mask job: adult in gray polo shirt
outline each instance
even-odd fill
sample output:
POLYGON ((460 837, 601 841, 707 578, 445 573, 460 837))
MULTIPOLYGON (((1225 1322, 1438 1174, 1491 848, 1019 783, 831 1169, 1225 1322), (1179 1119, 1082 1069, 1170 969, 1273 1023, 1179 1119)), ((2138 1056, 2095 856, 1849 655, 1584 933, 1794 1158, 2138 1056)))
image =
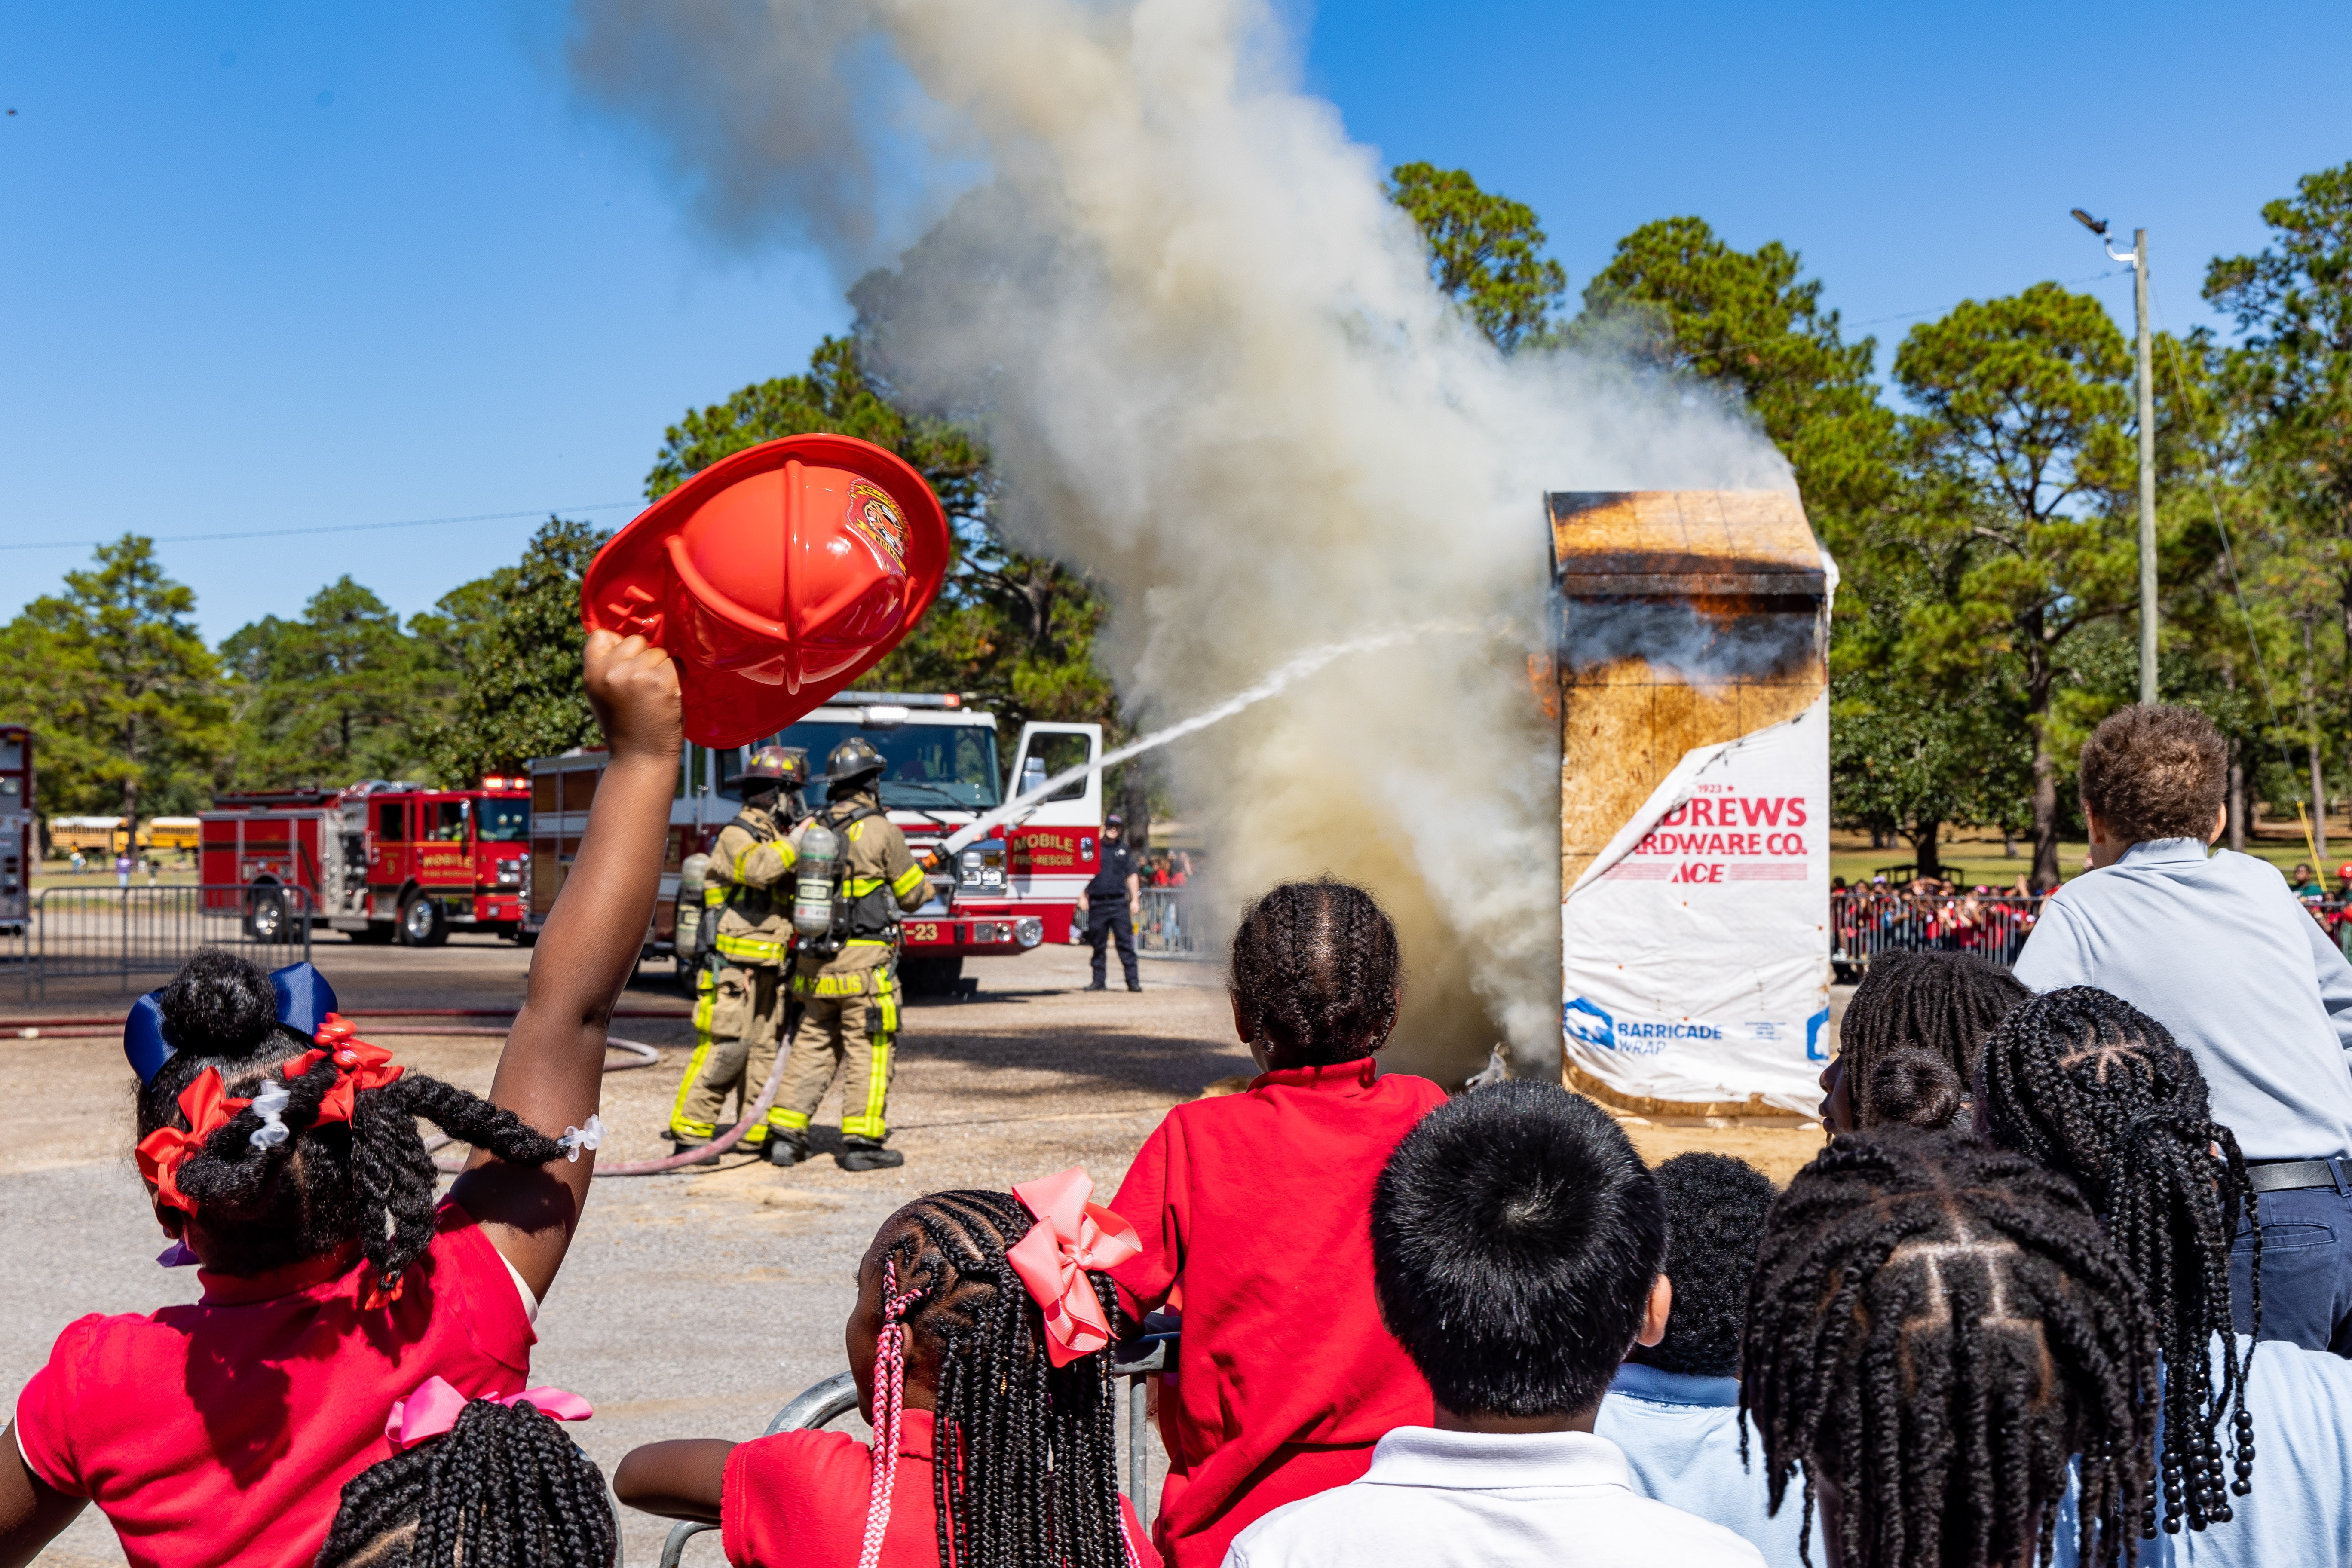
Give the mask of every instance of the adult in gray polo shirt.
MULTIPOLYGON (((2049 898, 2013 972, 2037 993, 2090 984, 2121 996, 2164 1024, 2198 1061, 2210 1085, 2213 1119, 2232 1129, 2253 1173, 2263 1232, 2261 1336, 2352 1355, 2352 966, 2269 863, 2231 851, 2207 852, 2224 826, 2226 746, 2210 721, 2191 710, 2137 705, 2108 717, 2084 745, 2079 776, 2094 868, 2049 898)), ((2252 1237, 2242 1222, 2232 1261, 2234 1303, 2242 1332, 2249 1323, 2252 1237)))

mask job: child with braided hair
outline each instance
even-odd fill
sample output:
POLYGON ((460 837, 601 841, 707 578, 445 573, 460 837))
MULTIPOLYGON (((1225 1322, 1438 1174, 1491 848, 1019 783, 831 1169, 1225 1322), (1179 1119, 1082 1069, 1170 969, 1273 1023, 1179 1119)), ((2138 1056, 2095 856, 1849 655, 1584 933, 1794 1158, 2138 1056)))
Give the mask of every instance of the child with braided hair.
POLYGON ((747 1568, 1158 1568, 1160 1562, 1118 1489, 1116 1394, 1109 1348, 1121 1321, 1116 1291, 1099 1266, 1134 1251, 1133 1231, 1117 1215, 1086 1199, 1091 1184, 1073 1170, 1002 1193, 950 1190, 916 1200, 887 1219, 861 1263, 845 1342, 862 1411, 876 1432, 870 1447, 837 1431, 793 1430, 742 1443, 691 1438, 636 1447, 615 1470, 615 1493, 629 1505, 670 1517, 719 1521, 728 1562, 747 1568))
POLYGON ((555 1424, 593 1415, 587 1402, 558 1389, 534 1388, 504 1398, 467 1398, 436 1376, 394 1405, 384 1429, 396 1452, 345 1483, 331 1527, 315 1568, 611 1568, 617 1557, 618 1531, 601 1471, 555 1424))
POLYGON ((316 1558, 343 1484, 389 1454, 383 1412, 430 1374, 468 1395, 511 1394, 526 1382, 537 1305, 560 1269, 593 1173, 607 1016, 636 959, 657 886, 681 731, 677 677, 660 649, 599 631, 587 637, 584 683, 612 751, 578 858, 535 953, 525 1003, 505 1044, 488 1100, 400 1068, 332 1014, 332 993, 307 964, 268 977, 228 952, 199 952, 167 989, 140 1001, 126 1024, 125 1049, 138 1076, 139 1163, 154 1215, 173 1244, 161 1261, 200 1265, 201 1300, 142 1316, 87 1317, 68 1326, 20 1394, 11 1429, 0 1437, 0 1563, 25 1563, 90 1501, 108 1516, 133 1568, 302 1567, 316 1558), (438 1205, 419 1116, 474 1146, 470 1165, 438 1205))
POLYGON ((1960 1136, 1894 1130, 1840 1136, 1795 1177, 1768 1221, 1748 1306, 1742 1352, 1741 1408, 1757 1425, 1774 1511, 1801 1468, 1806 1535, 1817 1503, 1830 1568, 2021 1568, 2051 1561, 2052 1547, 2093 1568, 2128 1563, 2146 1518, 2157 1407, 2157 1329, 2131 1272, 2072 1183, 2031 1161, 1960 1136), (2077 1527, 2061 1541, 2071 1482, 2077 1527))
POLYGON ((1839 1022, 1839 1053, 1822 1072, 1823 1121, 1832 1132, 1889 1125, 1942 1125, 1952 1120, 1945 1085, 1963 1095, 1974 1078, 1985 1038, 2000 1019, 2032 994, 2004 968, 1974 952, 1895 950, 1874 956, 1839 1022), (1942 1062, 1949 1074, 1939 1074, 1922 1056, 1942 1062))
POLYGON ((1380 1171, 1402 1138, 1446 1097, 1434 1082, 1377 1070, 1373 1057, 1393 1028, 1403 977, 1396 928, 1367 890, 1330 879, 1277 885, 1246 911, 1233 939, 1228 983, 1236 1032, 1262 1069, 1244 1093, 1177 1105, 1139 1150, 1111 1206, 1138 1226, 1143 1251, 1111 1273, 1139 1315, 1181 1299, 1183 1325, 1180 1371, 1161 1386, 1160 1426, 1171 1461, 1154 1537, 1174 1568, 1216 1568, 1235 1534, 1271 1509, 1363 1476, 1381 1436, 1397 1426, 1428 1425, 1433 1409, 1428 1383, 1382 1324, 1373 1290, 1368 1210, 1380 1171))
POLYGON ((2162 1024, 2101 989, 2074 986, 2041 995, 2008 1017, 1986 1043, 1977 1120, 1992 1140, 2075 1182, 2150 1302, 2162 1358, 2161 1525, 2173 1553, 2183 1560, 2255 1563, 2352 1561, 2352 1510, 2342 1483, 2352 1471, 2352 1367, 2336 1353, 2269 1341, 2255 1353, 2264 1227, 2240 1224, 2258 1202, 2232 1131, 2213 1121, 2203 1072, 2162 1024), (2254 1487, 2257 1422, 2264 1428, 2263 1470, 2288 1472, 2254 1487), (2232 1432, 2228 1472, 2219 1434, 2226 1420, 2232 1432), (2232 1235, 2242 1235, 2245 1252, 2233 1254, 2232 1235))

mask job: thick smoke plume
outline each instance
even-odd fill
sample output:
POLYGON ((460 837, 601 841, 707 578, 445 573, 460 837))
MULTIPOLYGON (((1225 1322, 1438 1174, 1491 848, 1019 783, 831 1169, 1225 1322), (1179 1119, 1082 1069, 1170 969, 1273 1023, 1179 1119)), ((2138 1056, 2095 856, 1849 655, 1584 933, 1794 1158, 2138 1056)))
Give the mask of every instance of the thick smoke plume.
POLYGON ((1216 895, 1225 911, 1276 879, 1326 871, 1372 886, 1402 923, 1412 987, 1391 1061, 1458 1080, 1506 1038, 1518 1070, 1556 1070, 1559 1050, 1558 736, 1529 687, 1528 657, 1544 651, 1545 490, 1786 485, 1786 470, 1766 445, 1712 405, 1562 354, 1500 356, 1432 288, 1415 229, 1385 198, 1379 155, 1348 139, 1334 108, 1298 90, 1275 15, 1249 0, 579 0, 572 64, 588 92, 658 132, 713 226, 729 235, 786 232, 823 246, 846 277, 882 261, 853 291, 872 363, 908 397, 983 424, 1005 479, 1002 527, 1014 543, 1084 567, 1116 601, 1104 650, 1125 702, 1149 723, 1196 712, 1316 645, 1433 620, 1503 623, 1518 637, 1436 636, 1344 660, 1168 752, 1178 795, 1209 818, 1216 895), (895 226, 928 226, 893 258, 895 226))

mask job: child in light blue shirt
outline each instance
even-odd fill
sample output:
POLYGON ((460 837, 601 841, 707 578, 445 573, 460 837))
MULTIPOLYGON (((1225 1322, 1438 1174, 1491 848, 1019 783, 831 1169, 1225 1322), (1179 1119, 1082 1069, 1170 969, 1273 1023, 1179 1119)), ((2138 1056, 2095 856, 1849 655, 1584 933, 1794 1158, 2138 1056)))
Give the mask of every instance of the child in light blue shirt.
MULTIPOLYGON (((1777 1518, 1769 1514, 1760 1447, 1749 1432, 1753 1465, 1742 1463, 1740 1437, 1738 1358, 1748 1293, 1774 1189, 1760 1171, 1733 1157, 1695 1152, 1666 1160, 1654 1172, 1666 1205, 1669 1235, 1664 1271, 1673 1288, 1665 1336, 1655 1346, 1636 1346, 1616 1373, 1593 1429, 1622 1449, 1637 1492, 1727 1527, 1757 1546, 1771 1568, 1799 1568, 1799 1509, 1786 1504, 1777 1518)), ((1817 1566, 1826 1562, 1816 1522, 1811 1557, 1817 1566)))

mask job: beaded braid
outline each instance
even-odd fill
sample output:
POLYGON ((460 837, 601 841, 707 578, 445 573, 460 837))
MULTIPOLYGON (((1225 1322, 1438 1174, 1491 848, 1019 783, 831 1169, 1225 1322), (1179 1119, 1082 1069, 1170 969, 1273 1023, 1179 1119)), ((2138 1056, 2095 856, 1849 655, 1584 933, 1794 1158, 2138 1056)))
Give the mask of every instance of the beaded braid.
POLYGON ((1874 956, 1839 1025, 1840 1050, 1858 1128, 1904 1121, 1904 1117, 1876 1104, 1877 1067, 1891 1053, 1906 1047, 1925 1050, 1945 1060, 1964 1088, 1974 1082, 1984 1041, 1996 1024, 2032 994, 2008 970, 1973 952, 1896 950, 1874 956))
POLYGON ((343 1485, 340 1509, 316 1563, 320 1568, 604 1568, 617 1560, 617 1527, 601 1472, 554 1421, 525 1403, 513 1407, 478 1398, 467 1403, 450 1432, 374 1465, 343 1485))
MULTIPOLYGON (((2233 1331, 2229 1252, 2242 1215, 2254 1216, 2257 1200, 2234 1134, 2211 1120, 2208 1087, 2196 1063, 2160 1024, 2107 991, 2072 986, 2038 997, 2006 1018, 1988 1042, 1984 1058, 1985 1108, 1991 1137, 2077 1182, 2144 1289, 2160 1327, 2165 1378, 2162 1469, 2165 1531, 2199 1530, 2233 1518, 2227 1493, 2243 1497, 2251 1491, 2254 1455, 2252 1419, 2243 1402, 2250 1352, 2241 1352, 2233 1331), (2233 1476, 2225 1489, 2218 1430, 2226 1411, 2233 1426, 2233 1476), (2222 1348, 2219 1385, 2209 1350, 2218 1335, 2222 1348)), ((2260 1333, 2261 1226, 2254 1223, 2251 1300, 2253 1333, 2260 1333)), ((2143 1531, 2154 1534, 2153 1502, 2143 1531)))
MULTIPOLYGON (((886 1286, 903 1279, 923 1292, 905 1321, 938 1349, 933 1477, 940 1568, 1129 1568, 1129 1549, 1118 1490, 1117 1396, 1108 1348, 1055 1369, 1045 1353, 1042 1316, 1004 1255, 1031 1228, 1032 1215, 1008 1194, 967 1190, 933 1194, 899 1211, 887 1251, 886 1286)), ((1121 1321, 1116 1291, 1107 1274, 1089 1276, 1116 1339, 1121 1321)))
POLYGON ((1370 893, 1357 886, 1328 879, 1277 885, 1246 912, 1233 940, 1228 985, 1255 1016, 1261 1035, 1284 1066, 1328 1065, 1367 1056, 1379 1047, 1392 1026, 1403 975, 1399 941, 1393 922, 1370 893))
POLYGON ((278 1118, 290 1135, 269 1148, 253 1147, 250 1136, 265 1123, 257 1109, 241 1110, 180 1164, 177 1184, 199 1206, 226 1272, 247 1276, 321 1255, 358 1238, 383 1294, 395 1290, 404 1269, 429 1247, 435 1228, 436 1172, 415 1125, 420 1115, 454 1137, 515 1163, 545 1164, 565 1151, 509 1111, 465 1090, 411 1070, 389 1083, 356 1094, 350 1121, 317 1122, 320 1101, 342 1077, 331 1060, 321 1060, 290 1081, 278 1077, 287 1060, 310 1048, 313 1041, 277 1024, 268 976, 236 955, 209 947, 193 957, 163 997, 163 1009, 181 1048, 139 1092, 139 1133, 186 1124, 176 1104, 179 1092, 207 1068, 217 1070, 229 1095, 245 1099, 268 1079, 282 1082, 289 1097, 278 1118))
POLYGON ((884 1326, 879 1334, 874 1376, 875 1398, 874 1443, 870 1474, 867 1520, 857 1568, 877 1568, 892 1508, 903 1426, 906 1329, 903 1319, 907 1309, 926 1292, 920 1289, 899 1292, 895 1260, 885 1259, 882 1292, 884 1326))
POLYGON ((1795 1177, 1768 1222, 1750 1295, 1743 1347, 1741 1405, 1764 1443, 1770 1509, 1777 1513, 1794 1472, 1804 1470, 1800 1551, 1806 1563, 1818 1483, 1831 1480, 1842 1502, 1835 1526, 1843 1559, 1852 1568, 2008 1568, 2035 1542, 2047 1564, 2072 1458, 2078 1458, 2079 1561, 2098 1568, 2131 1562, 2150 1480, 2158 1364, 2154 1321, 2130 1271, 2070 1181, 2029 1161, 1959 1136, 1891 1130, 1842 1136, 1795 1177))

